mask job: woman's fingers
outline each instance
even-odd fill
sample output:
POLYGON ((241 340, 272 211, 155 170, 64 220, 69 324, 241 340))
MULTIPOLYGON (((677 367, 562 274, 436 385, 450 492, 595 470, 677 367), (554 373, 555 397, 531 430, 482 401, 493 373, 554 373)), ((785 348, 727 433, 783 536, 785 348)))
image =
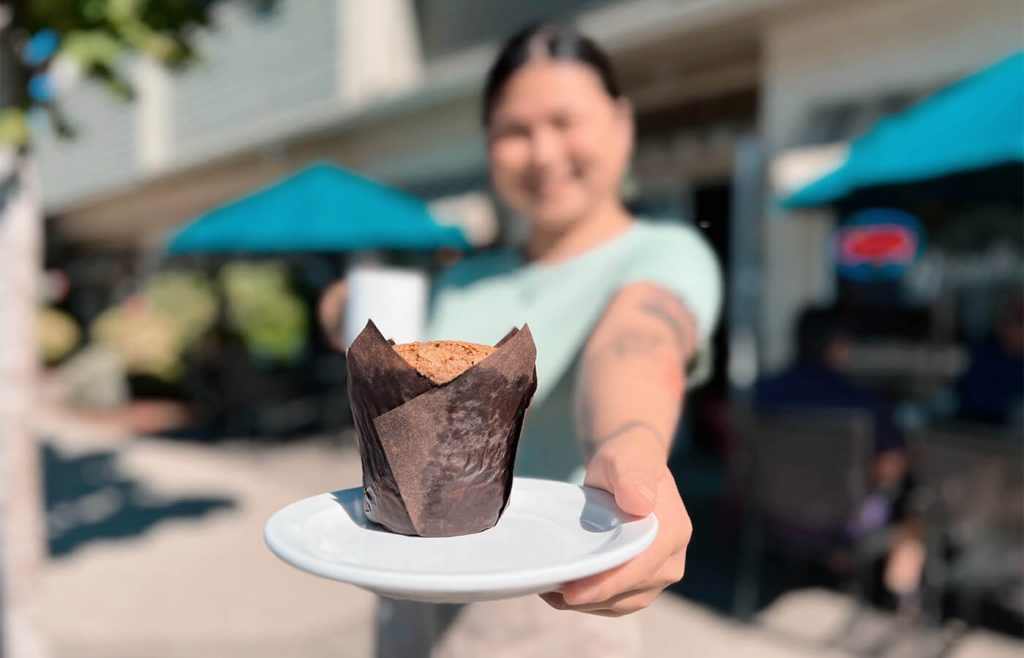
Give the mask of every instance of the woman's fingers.
POLYGON ((570 604, 563 593, 553 592, 542 594, 541 598, 552 607, 559 610, 570 610, 604 616, 620 616, 632 613, 649 606, 664 588, 679 580, 677 576, 681 574, 685 560, 685 556, 672 556, 658 572, 644 582, 648 586, 623 592, 604 600, 585 604, 570 604))
POLYGON ((659 483, 668 473, 656 444, 647 432, 642 427, 633 432, 608 442, 599 449, 587 469, 586 485, 606 490, 613 495, 619 508, 633 516, 645 516, 655 510, 658 500, 659 483))
POLYGON ((575 607, 591 605, 607 601, 625 592, 629 592, 643 586, 657 573, 668 556, 661 552, 649 549, 628 563, 597 575, 568 583, 563 587, 562 596, 567 605, 575 607))
POLYGON ((632 613, 649 606, 661 591, 652 590, 634 590, 619 595, 605 602, 584 606, 572 606, 565 602, 561 594, 556 592, 543 594, 541 596, 550 606, 558 610, 568 610, 590 614, 615 617, 632 613))
POLYGON ((318 317, 321 328, 330 342, 336 349, 343 350, 343 345, 340 339, 341 321, 348 292, 347 283, 343 280, 332 284, 322 293, 318 305, 318 317))
POLYGON ((566 584, 562 591, 569 605, 581 605, 609 599, 621 593, 645 586, 645 582, 654 579, 667 565, 670 570, 668 583, 658 583, 665 586, 681 579, 685 568, 686 551, 692 532, 692 525, 671 476, 659 482, 657 517, 660 525, 658 536, 649 548, 631 561, 605 572, 566 584))
POLYGON ((578 581, 566 585, 561 594, 566 605, 574 609, 586 610, 606 607, 609 602, 618 600, 623 595, 639 591, 651 590, 657 593, 681 579, 685 568, 685 553, 672 554, 654 569, 648 571, 630 570, 624 568, 620 571, 596 582, 578 581))
POLYGON ((539 594, 541 598, 552 607, 558 610, 569 610, 570 606, 565 602, 561 592, 548 592, 548 593, 539 594))
POLYGON ((659 482, 656 514, 660 524, 658 536, 648 549, 629 562, 604 572, 566 584, 558 595, 544 595, 544 600, 557 609, 569 609, 598 614, 621 615, 650 603, 658 592, 681 579, 685 571, 686 551, 693 528, 672 477, 665 477, 659 482), (651 596, 640 596, 644 591, 651 596))
POLYGON ((541 597, 556 609, 572 610, 611 616, 627 614, 647 606, 662 590, 682 578, 685 567, 686 551, 692 532, 692 525, 673 478, 665 465, 654 459, 655 451, 641 439, 631 440, 621 438, 602 446, 589 465, 586 484, 607 490, 615 496, 617 504, 627 513, 644 514, 654 511, 659 523, 658 534, 651 546, 627 563, 598 574, 565 584, 560 593, 547 593, 541 597))

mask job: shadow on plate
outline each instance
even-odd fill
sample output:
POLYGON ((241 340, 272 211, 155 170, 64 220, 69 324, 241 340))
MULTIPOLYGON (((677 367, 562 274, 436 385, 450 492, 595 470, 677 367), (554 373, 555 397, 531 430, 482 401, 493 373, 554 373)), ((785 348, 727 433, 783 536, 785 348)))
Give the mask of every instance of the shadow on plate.
POLYGON ((354 524, 363 529, 380 532, 391 533, 386 528, 370 521, 366 517, 363 505, 363 492, 362 488, 358 487, 349 489, 332 492, 331 496, 346 513, 354 524))
POLYGON ((604 533, 617 529, 625 522, 633 518, 618 510, 613 497, 606 492, 588 487, 583 487, 585 502, 580 514, 579 522, 580 528, 587 532, 604 533))

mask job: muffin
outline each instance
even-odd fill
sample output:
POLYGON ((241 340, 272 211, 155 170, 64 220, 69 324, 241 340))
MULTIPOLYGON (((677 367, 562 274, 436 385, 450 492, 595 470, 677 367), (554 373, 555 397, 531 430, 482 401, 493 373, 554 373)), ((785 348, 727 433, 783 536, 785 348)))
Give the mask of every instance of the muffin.
POLYGON ((371 321, 348 349, 348 387, 363 469, 364 509, 368 519, 396 533, 433 537, 472 534, 492 527, 505 509, 511 489, 515 454, 527 409, 536 387, 536 349, 528 327, 513 330, 494 346, 456 341, 438 341, 397 345, 385 339, 371 321))
POLYGON ((467 369, 484 359, 495 351, 495 347, 459 341, 435 341, 393 345, 394 349, 404 360, 421 374, 436 384, 446 384, 460 375, 467 369))

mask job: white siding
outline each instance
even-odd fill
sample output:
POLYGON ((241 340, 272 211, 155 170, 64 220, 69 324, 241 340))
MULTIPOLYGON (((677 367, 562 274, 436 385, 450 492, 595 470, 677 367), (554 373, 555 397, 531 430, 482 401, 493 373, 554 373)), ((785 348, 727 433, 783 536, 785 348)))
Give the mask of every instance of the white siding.
POLYGON ((765 38, 763 125, 771 150, 786 148, 800 140, 800 133, 811 109, 827 102, 845 101, 903 90, 928 90, 954 81, 985 66, 1021 47, 1024 27, 1024 5, 1018 0, 983 0, 975 3, 961 0, 858 0, 816 11, 803 8, 770 25, 765 38))
POLYGON ((421 38, 425 55, 429 58, 445 55, 486 42, 497 41, 508 37, 512 31, 520 29, 535 21, 561 17, 570 17, 583 11, 614 4, 625 4, 636 0, 517 0, 513 2, 489 2, 478 0, 417 0, 416 4, 421 28, 421 38))
POLYGON ((333 101, 337 59, 335 37, 335 0, 290 0, 279 3, 277 10, 269 16, 260 16, 241 6, 226 6, 218 31, 201 34, 196 44, 207 64, 202 63, 175 79, 172 88, 171 135, 175 155, 185 157, 209 148, 212 143, 245 142, 259 134, 261 125, 280 120, 289 113, 333 101))
POLYGON ((166 169, 174 169, 266 142, 271 131, 303 124, 308 116, 318 116, 340 104, 338 92, 339 50, 338 12, 345 0, 280 0, 272 13, 260 14, 238 2, 221 5, 214 30, 198 32, 196 46, 202 61, 184 72, 170 75, 154 66, 136 67, 125 61, 125 71, 132 71, 139 98, 132 103, 113 98, 102 85, 90 80, 80 82, 60 102, 78 134, 71 140, 58 138, 43 120, 34 131, 44 185, 44 203, 49 212, 59 212, 86 200, 118 192, 166 169))
POLYGON ((85 82, 75 86, 63 100, 63 106, 76 133, 75 139, 61 139, 51 130, 48 119, 41 117, 34 130, 43 184, 43 195, 47 207, 59 206, 75 198, 101 193, 130 183, 136 178, 137 170, 133 144, 135 128, 135 113, 131 102, 115 99, 102 85, 85 82))
MULTIPOLYGON (((1024 8, 1020 0, 857 0, 814 8, 804 5, 798 10, 778 15, 765 32, 761 130, 770 157, 801 142, 812 111, 826 104, 872 98, 903 90, 922 91, 946 85, 993 62, 1020 47, 1024 8)), ((833 294, 830 262, 822 256, 831 222, 830 212, 813 216, 787 217, 769 200, 765 220, 771 223, 766 233, 763 299, 772 301, 762 308, 764 366, 771 371, 784 365, 790 356, 791 325, 798 312, 808 304, 828 302, 833 294)))

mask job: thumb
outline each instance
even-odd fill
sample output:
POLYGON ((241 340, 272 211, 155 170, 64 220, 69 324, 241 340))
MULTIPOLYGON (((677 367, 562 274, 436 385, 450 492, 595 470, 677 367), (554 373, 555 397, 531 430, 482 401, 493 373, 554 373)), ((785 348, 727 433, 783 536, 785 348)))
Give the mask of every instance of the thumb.
POLYGON ((658 482, 664 469, 663 465, 658 457, 645 450, 646 445, 633 445, 609 446, 608 450, 599 452, 594 458, 596 462, 588 472, 587 484, 605 489, 615 497, 616 503, 622 511, 635 516, 646 516, 654 511, 657 500, 658 482))

